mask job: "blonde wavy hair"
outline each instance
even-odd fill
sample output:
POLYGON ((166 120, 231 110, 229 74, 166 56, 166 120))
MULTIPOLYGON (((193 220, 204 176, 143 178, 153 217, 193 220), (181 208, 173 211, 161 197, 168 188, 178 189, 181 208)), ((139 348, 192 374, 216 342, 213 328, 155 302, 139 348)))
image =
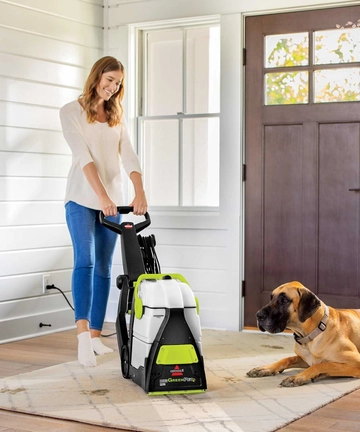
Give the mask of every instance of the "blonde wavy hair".
POLYGON ((123 78, 118 91, 112 95, 108 101, 104 101, 104 107, 107 117, 107 123, 112 127, 118 125, 121 121, 123 113, 122 101, 124 94, 124 68, 121 62, 115 58, 110 56, 105 56, 95 62, 85 83, 83 92, 80 96, 79 99, 86 113, 88 123, 94 123, 97 119, 96 103, 99 98, 96 88, 100 81, 103 73, 114 71, 121 71, 123 75, 123 78))

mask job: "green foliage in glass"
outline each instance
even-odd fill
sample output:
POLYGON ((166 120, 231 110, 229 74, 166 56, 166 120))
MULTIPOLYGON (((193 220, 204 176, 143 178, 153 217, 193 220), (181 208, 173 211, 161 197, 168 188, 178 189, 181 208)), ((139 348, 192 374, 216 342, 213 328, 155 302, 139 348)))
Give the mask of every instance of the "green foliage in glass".
MULTIPOLYGON (((266 63, 272 67, 288 67, 293 69, 287 72, 266 74, 266 105, 303 104, 308 103, 309 99, 308 72, 299 71, 298 66, 307 62, 308 54, 307 37, 301 43, 294 43, 290 36, 279 40, 269 55, 266 63)), ((337 45, 333 44, 329 45, 323 37, 319 35, 316 38, 315 52, 322 52, 322 59, 321 64, 338 63, 343 63, 348 62, 355 61, 355 53, 360 51, 358 44, 354 43, 354 39, 348 31, 340 31, 337 35, 337 45), (324 52, 327 53, 328 60, 324 59, 324 52)), ((332 82, 322 82, 315 83, 322 89, 316 91, 316 102, 358 101, 360 92, 359 81, 351 82, 347 79, 336 83, 332 82)), ((356 77, 356 73, 352 76, 356 77)))
POLYGON ((308 103, 308 72, 290 71, 289 72, 279 73, 270 73, 266 75, 266 105, 298 104, 308 103))
POLYGON ((294 34, 292 38, 291 35, 283 35, 284 37, 279 36, 279 38, 275 46, 269 55, 267 59, 267 67, 288 67, 299 66, 308 64, 308 36, 307 34, 302 37, 298 34, 294 34))

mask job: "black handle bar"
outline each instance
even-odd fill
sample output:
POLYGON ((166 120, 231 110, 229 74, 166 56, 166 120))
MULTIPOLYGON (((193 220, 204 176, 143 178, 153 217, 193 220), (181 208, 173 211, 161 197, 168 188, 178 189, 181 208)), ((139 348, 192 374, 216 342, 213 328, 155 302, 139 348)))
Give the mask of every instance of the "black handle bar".
MULTIPOLYGON (((108 228, 109 229, 119 234, 122 234, 122 229, 121 225, 114 222, 111 222, 107 220, 103 212, 101 210, 99 216, 101 224, 108 228)), ((136 224, 134 224, 134 226, 136 233, 140 232, 148 226, 150 225, 151 221, 149 214, 147 212, 144 214, 145 220, 136 224)), ((123 214, 128 214, 133 211, 134 208, 130 206, 119 206, 118 208, 117 206, 118 213, 123 214)))

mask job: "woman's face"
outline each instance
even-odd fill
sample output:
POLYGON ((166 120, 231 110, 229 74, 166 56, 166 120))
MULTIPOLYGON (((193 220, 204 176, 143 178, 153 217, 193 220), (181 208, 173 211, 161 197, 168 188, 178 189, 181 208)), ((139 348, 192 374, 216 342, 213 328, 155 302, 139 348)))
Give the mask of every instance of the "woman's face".
POLYGON ((123 78, 123 73, 119 70, 115 70, 117 71, 112 71, 103 73, 99 82, 96 88, 98 94, 100 98, 106 101, 110 99, 112 95, 118 91, 123 78))

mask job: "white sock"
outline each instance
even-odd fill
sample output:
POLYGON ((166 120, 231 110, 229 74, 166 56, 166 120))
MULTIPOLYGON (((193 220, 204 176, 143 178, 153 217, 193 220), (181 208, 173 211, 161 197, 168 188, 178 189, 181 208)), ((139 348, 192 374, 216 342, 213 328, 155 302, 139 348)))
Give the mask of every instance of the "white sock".
POLYGON ((98 355, 101 355, 113 352, 113 349, 110 348, 104 345, 99 337, 96 337, 91 339, 93 351, 98 355))
POLYGON ((78 359, 80 363, 84 366, 95 367, 97 364, 95 355, 93 351, 90 334, 90 332, 83 332, 77 336, 78 338, 78 359))

